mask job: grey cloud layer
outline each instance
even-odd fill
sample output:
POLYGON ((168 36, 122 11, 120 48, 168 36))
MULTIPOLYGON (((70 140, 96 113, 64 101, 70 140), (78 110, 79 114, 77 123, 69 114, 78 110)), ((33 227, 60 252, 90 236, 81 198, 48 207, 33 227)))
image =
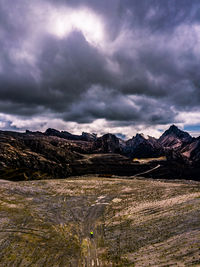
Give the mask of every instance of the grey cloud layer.
POLYGON ((47 32, 43 27, 48 13, 45 9, 44 1, 32 1, 28 5, 26 0, 18 1, 0 0, 0 112, 7 114, 17 114, 23 116, 30 116, 42 113, 50 113, 67 121, 90 122, 100 118, 104 118, 118 125, 126 125, 134 122, 146 124, 165 124, 173 122, 179 111, 185 111, 195 109, 199 106, 200 98, 200 2, 195 0, 176 0, 172 1, 148 0, 139 1, 135 0, 89 1, 74 0, 70 1, 46 1, 51 8, 69 6, 75 9, 88 7, 101 16, 105 26, 105 34, 106 50, 89 43, 80 31, 75 30, 64 38, 59 38, 47 32))

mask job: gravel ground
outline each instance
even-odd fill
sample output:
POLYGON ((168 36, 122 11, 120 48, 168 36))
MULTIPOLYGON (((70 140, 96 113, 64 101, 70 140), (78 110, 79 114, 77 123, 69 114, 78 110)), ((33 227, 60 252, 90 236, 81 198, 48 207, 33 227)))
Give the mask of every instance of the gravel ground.
POLYGON ((91 176, 85 176, 59 180, 47 180, 20 182, 11 182, 0 179, 0 266, 4 267, 27 266, 35 267, 46 266, 128 266, 200 266, 200 183, 191 181, 169 180, 155 180, 139 178, 129 179, 107 178, 91 176), (90 231, 94 231, 94 238, 90 239, 90 231))

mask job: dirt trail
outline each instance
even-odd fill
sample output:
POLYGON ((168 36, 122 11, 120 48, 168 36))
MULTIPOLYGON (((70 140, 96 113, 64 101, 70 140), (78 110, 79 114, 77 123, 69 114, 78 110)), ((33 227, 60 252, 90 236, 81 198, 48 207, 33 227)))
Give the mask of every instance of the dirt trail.
MULTIPOLYGON (((106 265, 99 259, 98 255, 97 242, 99 237, 99 233, 96 229, 96 225, 99 219, 101 218, 105 211, 106 206, 117 196, 113 195, 108 196, 104 195, 101 195, 96 197, 88 207, 82 202, 81 206, 82 210, 77 209, 73 204, 69 204, 69 200, 67 201, 65 197, 63 200, 66 210, 69 210, 74 223, 77 227, 79 235, 80 242, 86 244, 87 244, 87 251, 81 260, 82 264, 81 266, 90 267, 95 266, 93 267, 104 266, 106 265), (93 238, 90 237, 90 233, 91 231, 95 232, 93 238)), ((54 195, 58 198, 60 198, 60 194, 54 195)), ((110 266, 109 264, 105 266, 110 266)))
POLYGON ((132 178, 138 177, 138 176, 149 173, 157 169, 162 165, 158 164, 157 166, 147 171, 139 173, 131 177, 132 178))
POLYGON ((96 226, 95 224, 102 215, 104 212, 105 208, 114 197, 108 196, 100 196, 96 199, 95 203, 90 206, 88 212, 85 217, 83 221, 83 234, 86 238, 88 245, 87 265, 84 265, 89 267, 92 266, 98 267, 99 266, 103 266, 103 262, 102 264, 101 261, 98 257, 97 242, 98 236, 98 232, 95 230, 96 226), (92 230, 94 234, 93 238, 90 238, 89 235, 92 230))

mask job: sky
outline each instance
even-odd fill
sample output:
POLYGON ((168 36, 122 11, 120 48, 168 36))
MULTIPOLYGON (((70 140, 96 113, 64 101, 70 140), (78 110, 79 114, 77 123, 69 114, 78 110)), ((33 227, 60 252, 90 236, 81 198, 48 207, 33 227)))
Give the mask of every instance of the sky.
POLYGON ((132 137, 137 131, 157 137, 173 123, 188 131, 194 136, 200 136, 200 0, 74 0, 0 0, 0 130, 11 130, 22 131, 26 129, 44 131, 50 127, 79 134, 83 131, 96 133, 100 135, 108 132, 124 136, 126 138, 132 137))

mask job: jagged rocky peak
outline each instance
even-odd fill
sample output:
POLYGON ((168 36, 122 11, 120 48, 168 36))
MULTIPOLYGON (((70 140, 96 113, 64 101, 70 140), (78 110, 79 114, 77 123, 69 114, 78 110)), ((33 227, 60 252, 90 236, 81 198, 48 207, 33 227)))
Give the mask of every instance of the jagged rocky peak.
POLYGON ((113 145, 117 145, 118 147, 119 143, 119 138, 117 138, 114 134, 108 133, 109 134, 105 134, 101 137, 97 139, 104 141, 102 142, 106 142, 110 143, 111 147, 113 145))
POLYGON ((147 137, 145 134, 141 133, 137 133, 135 137, 135 138, 139 139, 143 139, 147 140, 151 138, 148 134, 147 137))
POLYGON ((148 142, 152 142, 156 141, 156 138, 149 136, 149 135, 147 136, 142 133, 137 133, 135 137, 134 135, 131 140, 130 138, 127 142, 127 144, 132 143, 137 143, 146 142, 144 143, 148 142))
POLYGON ((143 133, 137 133, 135 137, 136 138, 141 138, 145 139, 145 137, 143 133))
POLYGON ((136 134, 136 136, 126 141, 126 146, 123 151, 126 156, 134 158, 135 157, 139 158, 154 157, 158 157, 162 155, 163 155, 163 150, 161 146, 155 138, 148 136, 147 137, 143 134, 136 134))
POLYGON ((160 149, 160 145, 157 139, 148 135, 146 137, 143 133, 139 133, 134 137, 133 135, 133 138, 128 140, 126 143, 127 146, 136 146, 141 144, 146 145, 150 145, 154 147, 156 147, 160 149))
POLYGON ((140 133, 137 133, 135 137, 132 138, 132 140, 135 144, 136 143, 146 142, 147 139, 145 138, 144 134, 140 133))
POLYGON ((173 125, 171 125, 169 129, 164 132, 162 136, 173 135, 181 139, 186 138, 191 138, 191 137, 187 132, 180 130, 177 126, 173 125))
POLYGON ((113 134, 108 133, 100 137, 95 140, 94 145, 93 147, 94 151, 104 153, 115 153, 120 152, 120 146, 119 139, 113 134))
POLYGON ((169 129, 165 131, 159 139, 159 142, 165 147, 174 148, 178 148, 182 146, 183 144, 192 142, 193 139, 188 133, 181 130, 176 126, 175 125, 171 125, 169 129))

